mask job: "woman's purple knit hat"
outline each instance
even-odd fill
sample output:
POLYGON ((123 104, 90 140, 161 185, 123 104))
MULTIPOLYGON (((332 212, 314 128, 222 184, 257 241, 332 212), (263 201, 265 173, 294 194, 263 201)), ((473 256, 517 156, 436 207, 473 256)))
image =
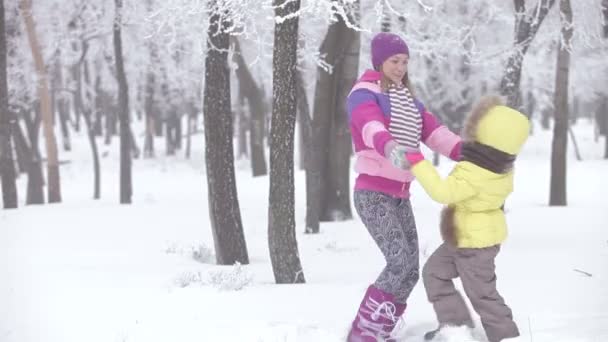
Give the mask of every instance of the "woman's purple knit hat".
POLYGON ((372 64, 375 70, 379 70, 380 66, 390 57, 396 54, 407 54, 409 57, 409 49, 406 43, 396 34, 383 32, 379 33, 372 39, 371 44, 372 64))

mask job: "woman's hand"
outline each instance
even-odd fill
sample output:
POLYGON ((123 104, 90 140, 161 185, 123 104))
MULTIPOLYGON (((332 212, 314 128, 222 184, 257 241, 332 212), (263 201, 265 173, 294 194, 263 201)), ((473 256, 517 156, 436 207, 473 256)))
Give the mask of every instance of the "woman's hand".
POLYGON ((385 147, 385 157, 390 160, 391 164, 397 168, 401 169, 406 170, 410 168, 416 163, 425 158, 422 155, 419 151, 415 151, 410 148, 400 145, 393 140, 387 143, 385 147), (408 159, 408 155, 412 155, 415 162, 414 164, 408 159))

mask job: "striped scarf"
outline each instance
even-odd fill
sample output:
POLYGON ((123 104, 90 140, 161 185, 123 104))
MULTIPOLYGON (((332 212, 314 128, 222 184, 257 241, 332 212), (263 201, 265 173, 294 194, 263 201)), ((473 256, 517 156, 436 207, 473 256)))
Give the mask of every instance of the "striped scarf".
POLYGON ((391 109, 391 114, 389 127, 389 131, 398 144, 415 149, 419 149, 422 125, 422 118, 417 107, 414 102, 413 97, 407 87, 399 87, 391 86, 388 91, 391 109))

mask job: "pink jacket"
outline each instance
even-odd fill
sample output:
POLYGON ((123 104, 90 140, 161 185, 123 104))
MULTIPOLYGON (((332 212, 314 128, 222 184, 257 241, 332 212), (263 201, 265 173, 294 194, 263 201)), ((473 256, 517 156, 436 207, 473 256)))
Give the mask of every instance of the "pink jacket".
MULTIPOLYGON (((351 134, 356 154, 355 171, 359 174, 355 184, 355 190, 369 190, 382 192, 400 198, 409 198, 409 185, 415 178, 409 171, 396 168, 384 156, 384 148, 387 142, 394 140, 388 130, 391 110, 388 94, 382 92, 379 83, 381 76, 380 72, 367 70, 353 87, 347 99, 347 104, 351 134)), ((434 115, 427 111, 420 101, 414 100, 422 118, 422 128, 421 141, 432 150, 452 159, 457 160, 460 154, 461 139, 440 123, 434 115)))

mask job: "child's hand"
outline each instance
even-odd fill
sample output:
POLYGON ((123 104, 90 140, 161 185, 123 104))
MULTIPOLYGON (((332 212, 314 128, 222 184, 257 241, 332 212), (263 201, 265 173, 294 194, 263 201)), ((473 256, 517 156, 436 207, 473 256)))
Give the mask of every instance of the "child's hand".
POLYGON ((406 158, 410 167, 412 167, 418 163, 424 160, 424 156, 419 152, 409 152, 407 153, 406 154, 406 158))

